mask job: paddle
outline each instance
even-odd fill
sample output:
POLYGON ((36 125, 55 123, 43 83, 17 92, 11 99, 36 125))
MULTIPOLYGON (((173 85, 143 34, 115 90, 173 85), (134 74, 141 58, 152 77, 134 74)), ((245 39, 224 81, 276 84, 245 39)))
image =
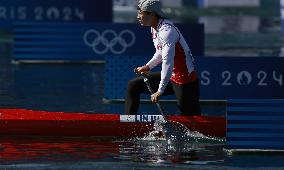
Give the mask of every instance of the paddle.
MULTIPOLYGON (((151 95, 155 93, 153 89, 152 89, 148 78, 146 73, 141 73, 141 77, 142 76, 145 83, 148 89, 151 94, 151 95)), ((158 100, 156 103, 156 105, 159 111, 163 117, 163 118, 165 121, 166 124, 168 121, 165 115, 164 110, 161 106, 158 100)))
MULTIPOLYGON (((156 105, 160 113, 163 117, 164 118, 164 122, 161 123, 163 133, 167 140, 175 141, 179 141, 179 142, 185 139, 186 134, 184 133, 189 132, 188 128, 182 124, 178 122, 173 121, 169 121, 166 116, 163 109, 160 104, 158 100, 156 103, 156 105)), ((139 74, 141 75, 151 95, 155 93, 150 84, 147 74, 143 73, 139 74)))

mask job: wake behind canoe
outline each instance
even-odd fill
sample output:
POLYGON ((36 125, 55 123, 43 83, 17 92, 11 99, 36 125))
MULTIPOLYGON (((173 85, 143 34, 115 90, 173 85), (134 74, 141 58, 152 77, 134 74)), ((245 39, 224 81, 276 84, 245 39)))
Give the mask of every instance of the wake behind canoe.
MULTIPOLYGON (((0 109, 0 135, 27 135, 50 136, 93 136, 116 137, 122 138, 141 137, 153 130, 153 122, 156 120, 161 120, 164 118, 160 115, 130 115, 108 114, 97 114, 75 113, 55 112, 37 111, 21 109, 0 109)), ((168 116, 169 120, 177 121, 183 124, 193 131, 197 131, 205 135, 217 137, 225 137, 226 131, 226 121, 224 117, 216 116, 168 116)))

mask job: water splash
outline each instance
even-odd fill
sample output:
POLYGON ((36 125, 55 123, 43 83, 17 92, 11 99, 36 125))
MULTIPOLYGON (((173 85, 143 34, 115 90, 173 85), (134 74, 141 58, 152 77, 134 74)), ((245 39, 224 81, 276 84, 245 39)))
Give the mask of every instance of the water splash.
POLYGON ((124 159, 133 160, 140 162, 146 162, 158 164, 180 163, 187 164, 200 164, 215 163, 219 161, 223 161, 225 156, 223 149, 224 139, 216 138, 207 136, 195 131, 191 131, 185 126, 177 122, 171 122, 166 123, 157 120, 153 126, 153 131, 152 131, 143 137, 139 137, 131 139, 126 142, 122 142, 120 148, 120 155, 117 159, 124 159), (124 157, 120 156, 124 155, 124 157))
POLYGON ((195 143, 199 143, 206 144, 204 143, 211 144, 223 144, 225 143, 225 139, 216 137, 207 136, 199 132, 190 130, 184 125, 178 122, 172 121, 168 122, 160 121, 156 121, 154 124, 153 129, 150 133, 141 138, 135 138, 138 140, 149 141, 153 141, 157 140, 161 141, 167 141, 168 144, 174 144, 189 143, 193 144, 195 143))

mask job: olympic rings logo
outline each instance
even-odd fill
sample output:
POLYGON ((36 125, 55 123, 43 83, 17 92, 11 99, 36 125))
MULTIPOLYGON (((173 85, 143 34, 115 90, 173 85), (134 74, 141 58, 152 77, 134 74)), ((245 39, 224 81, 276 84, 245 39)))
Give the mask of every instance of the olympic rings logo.
POLYGON ((113 30, 109 30, 111 29, 104 30, 101 34, 98 30, 90 29, 84 33, 83 39, 85 44, 93 49, 93 50, 96 54, 100 54, 100 55, 108 53, 109 51, 113 53, 114 54, 121 54, 123 53, 136 42, 136 37, 134 33, 132 31, 128 30, 123 30, 118 34, 113 30))

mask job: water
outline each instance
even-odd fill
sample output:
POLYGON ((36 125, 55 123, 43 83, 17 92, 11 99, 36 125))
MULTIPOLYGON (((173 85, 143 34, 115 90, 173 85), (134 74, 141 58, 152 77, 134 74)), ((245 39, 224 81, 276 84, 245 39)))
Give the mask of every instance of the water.
POLYGON ((101 166, 101 163, 107 163, 114 165, 118 164, 123 166, 125 168, 136 164, 143 167, 170 167, 186 165, 205 164, 217 164, 224 161, 227 153, 222 150, 224 144, 214 145, 202 144, 197 142, 175 143, 169 144, 166 139, 153 140, 150 138, 138 138, 126 140, 94 138, 66 138, 62 137, 57 138, 49 137, 0 137, 1 145, 0 144, 1 152, 0 167, 19 167, 24 168, 28 165, 33 168, 38 167, 47 168, 70 167, 70 164, 74 165, 79 164, 84 165, 79 168, 90 168, 85 164, 92 164, 91 168, 97 168, 101 166))
POLYGON ((223 144, 186 143, 185 145, 172 144, 168 144, 166 140, 152 140, 143 138, 139 139, 124 140, 120 140, 96 138, 67 138, 61 137, 57 138, 49 137, 1 137, 1 142, 0 151, 1 149, 0 169, 107 169, 190 169, 237 169, 282 169, 284 156, 280 155, 229 155, 223 149, 223 144))

